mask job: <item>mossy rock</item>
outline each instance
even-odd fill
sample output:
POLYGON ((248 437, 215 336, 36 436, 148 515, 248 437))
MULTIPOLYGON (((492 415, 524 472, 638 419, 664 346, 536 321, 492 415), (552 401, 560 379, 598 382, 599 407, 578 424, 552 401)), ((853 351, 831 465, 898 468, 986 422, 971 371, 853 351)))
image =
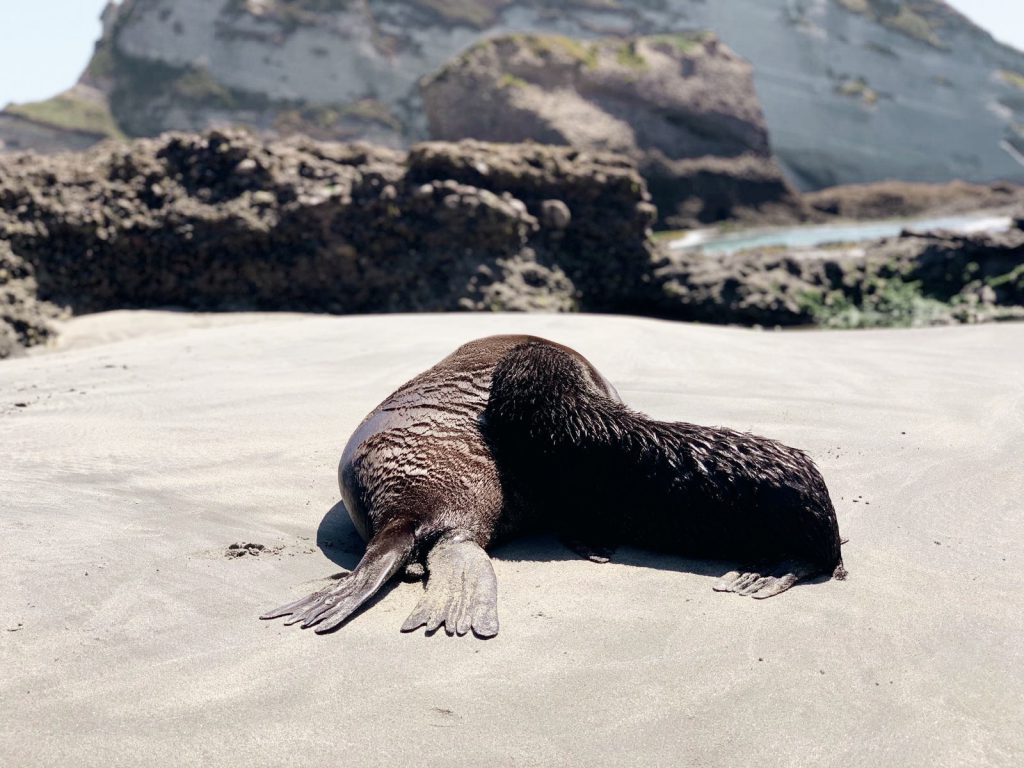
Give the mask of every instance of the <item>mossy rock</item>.
POLYGON ((113 116, 108 105, 103 101, 80 97, 72 90, 44 101, 22 104, 13 104, 6 108, 7 112, 40 124, 62 129, 89 133, 104 137, 123 138, 124 135, 113 116))

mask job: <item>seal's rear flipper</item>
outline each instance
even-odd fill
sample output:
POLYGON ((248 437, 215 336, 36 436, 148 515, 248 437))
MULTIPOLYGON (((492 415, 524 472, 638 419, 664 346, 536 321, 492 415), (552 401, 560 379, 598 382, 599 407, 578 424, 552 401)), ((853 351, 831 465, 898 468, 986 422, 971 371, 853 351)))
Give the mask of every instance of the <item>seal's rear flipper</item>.
POLYGON ((802 580, 821 573, 821 568, 815 567, 807 563, 796 561, 786 561, 773 569, 762 571, 729 571, 714 585, 713 590, 721 592, 730 592, 759 599, 764 599, 784 592, 802 580))
POLYGON ((431 550, 427 557, 427 579, 424 595, 401 628, 404 633, 425 626, 427 632, 433 632, 443 625, 448 635, 464 635, 471 629, 478 637, 487 638, 496 635, 498 631, 497 604, 497 582, 489 557, 479 545, 465 538, 455 537, 440 540, 431 550))
POLYGON ((400 524, 384 528, 372 538, 362 559, 353 571, 345 576, 336 585, 275 609, 261 616, 260 619, 272 619, 287 615, 292 615, 285 623, 289 625, 301 622, 304 629, 318 624, 315 630, 318 634, 330 631, 340 625, 379 590, 407 561, 413 549, 414 543, 413 533, 408 525, 400 524))

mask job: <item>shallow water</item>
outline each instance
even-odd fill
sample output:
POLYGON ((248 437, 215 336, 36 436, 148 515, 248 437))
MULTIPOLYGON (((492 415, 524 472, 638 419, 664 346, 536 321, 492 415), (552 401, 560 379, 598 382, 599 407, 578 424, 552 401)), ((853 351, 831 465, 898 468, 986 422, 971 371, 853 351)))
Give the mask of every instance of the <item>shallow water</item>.
POLYGON ((818 246, 828 243, 853 243, 898 235, 904 230, 919 232, 946 230, 962 233, 1006 231, 1011 225, 1010 216, 994 216, 988 213, 975 213, 940 217, 912 218, 856 223, 752 229, 724 233, 714 229, 690 231, 686 236, 669 242, 669 248, 684 250, 700 249, 708 253, 725 254, 750 249, 777 246, 798 248, 818 246))

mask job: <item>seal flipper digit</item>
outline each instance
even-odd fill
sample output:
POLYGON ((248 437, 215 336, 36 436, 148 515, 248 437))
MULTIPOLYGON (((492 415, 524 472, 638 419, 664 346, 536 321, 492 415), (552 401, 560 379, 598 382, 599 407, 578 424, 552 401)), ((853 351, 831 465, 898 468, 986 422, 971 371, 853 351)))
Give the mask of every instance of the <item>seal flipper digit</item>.
POLYGON ((807 563, 796 561, 787 561, 780 564, 769 572, 754 570, 744 572, 732 571, 725 574, 713 587, 714 591, 723 592, 730 592, 759 599, 764 599, 784 592, 802 580, 822 573, 822 569, 807 563))
POLYGON ((496 635, 498 631, 497 602, 497 582, 490 560, 485 551, 467 535, 457 533, 443 538, 436 543, 427 556, 427 579, 423 596, 401 628, 404 633, 425 626, 428 634, 443 626, 448 635, 464 635, 471 630, 479 637, 486 638, 496 635))
POLYGON ((412 525, 399 521, 384 528, 372 538, 363 557, 355 569, 330 589, 322 590, 264 614, 259 618, 270 619, 291 614, 291 618, 284 622, 289 625, 301 622, 303 629, 319 624, 315 630, 318 634, 326 633, 340 625, 379 590, 409 559, 415 544, 412 525))

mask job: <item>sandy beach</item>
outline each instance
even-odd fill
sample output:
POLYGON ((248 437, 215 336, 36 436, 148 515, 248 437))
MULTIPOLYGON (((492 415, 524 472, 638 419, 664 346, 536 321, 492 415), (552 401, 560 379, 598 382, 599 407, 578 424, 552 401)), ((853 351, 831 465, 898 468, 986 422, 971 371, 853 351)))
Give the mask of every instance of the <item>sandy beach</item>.
POLYGON ((1024 536, 1021 496, 1024 479, 1024 323, 911 330, 777 333, 616 317, 520 315, 321 316, 116 312, 79 318, 65 325, 60 347, 0 364, 0 763, 11 766, 429 765, 546 766, 1018 766, 1024 764, 1024 536), (533 333, 573 346, 593 361, 629 404, 654 416, 753 431, 805 449, 820 466, 837 507, 849 580, 805 584, 767 602, 714 593, 711 584, 730 565, 624 550, 605 566, 579 560, 552 537, 518 541, 495 550, 501 632, 493 641, 398 632, 423 587, 399 583, 334 634, 324 636, 256 618, 261 612, 313 590, 358 561, 363 544, 338 508, 337 462, 346 439, 365 414, 393 389, 470 338, 505 332, 533 333), (240 556, 233 543, 262 545, 240 556))

